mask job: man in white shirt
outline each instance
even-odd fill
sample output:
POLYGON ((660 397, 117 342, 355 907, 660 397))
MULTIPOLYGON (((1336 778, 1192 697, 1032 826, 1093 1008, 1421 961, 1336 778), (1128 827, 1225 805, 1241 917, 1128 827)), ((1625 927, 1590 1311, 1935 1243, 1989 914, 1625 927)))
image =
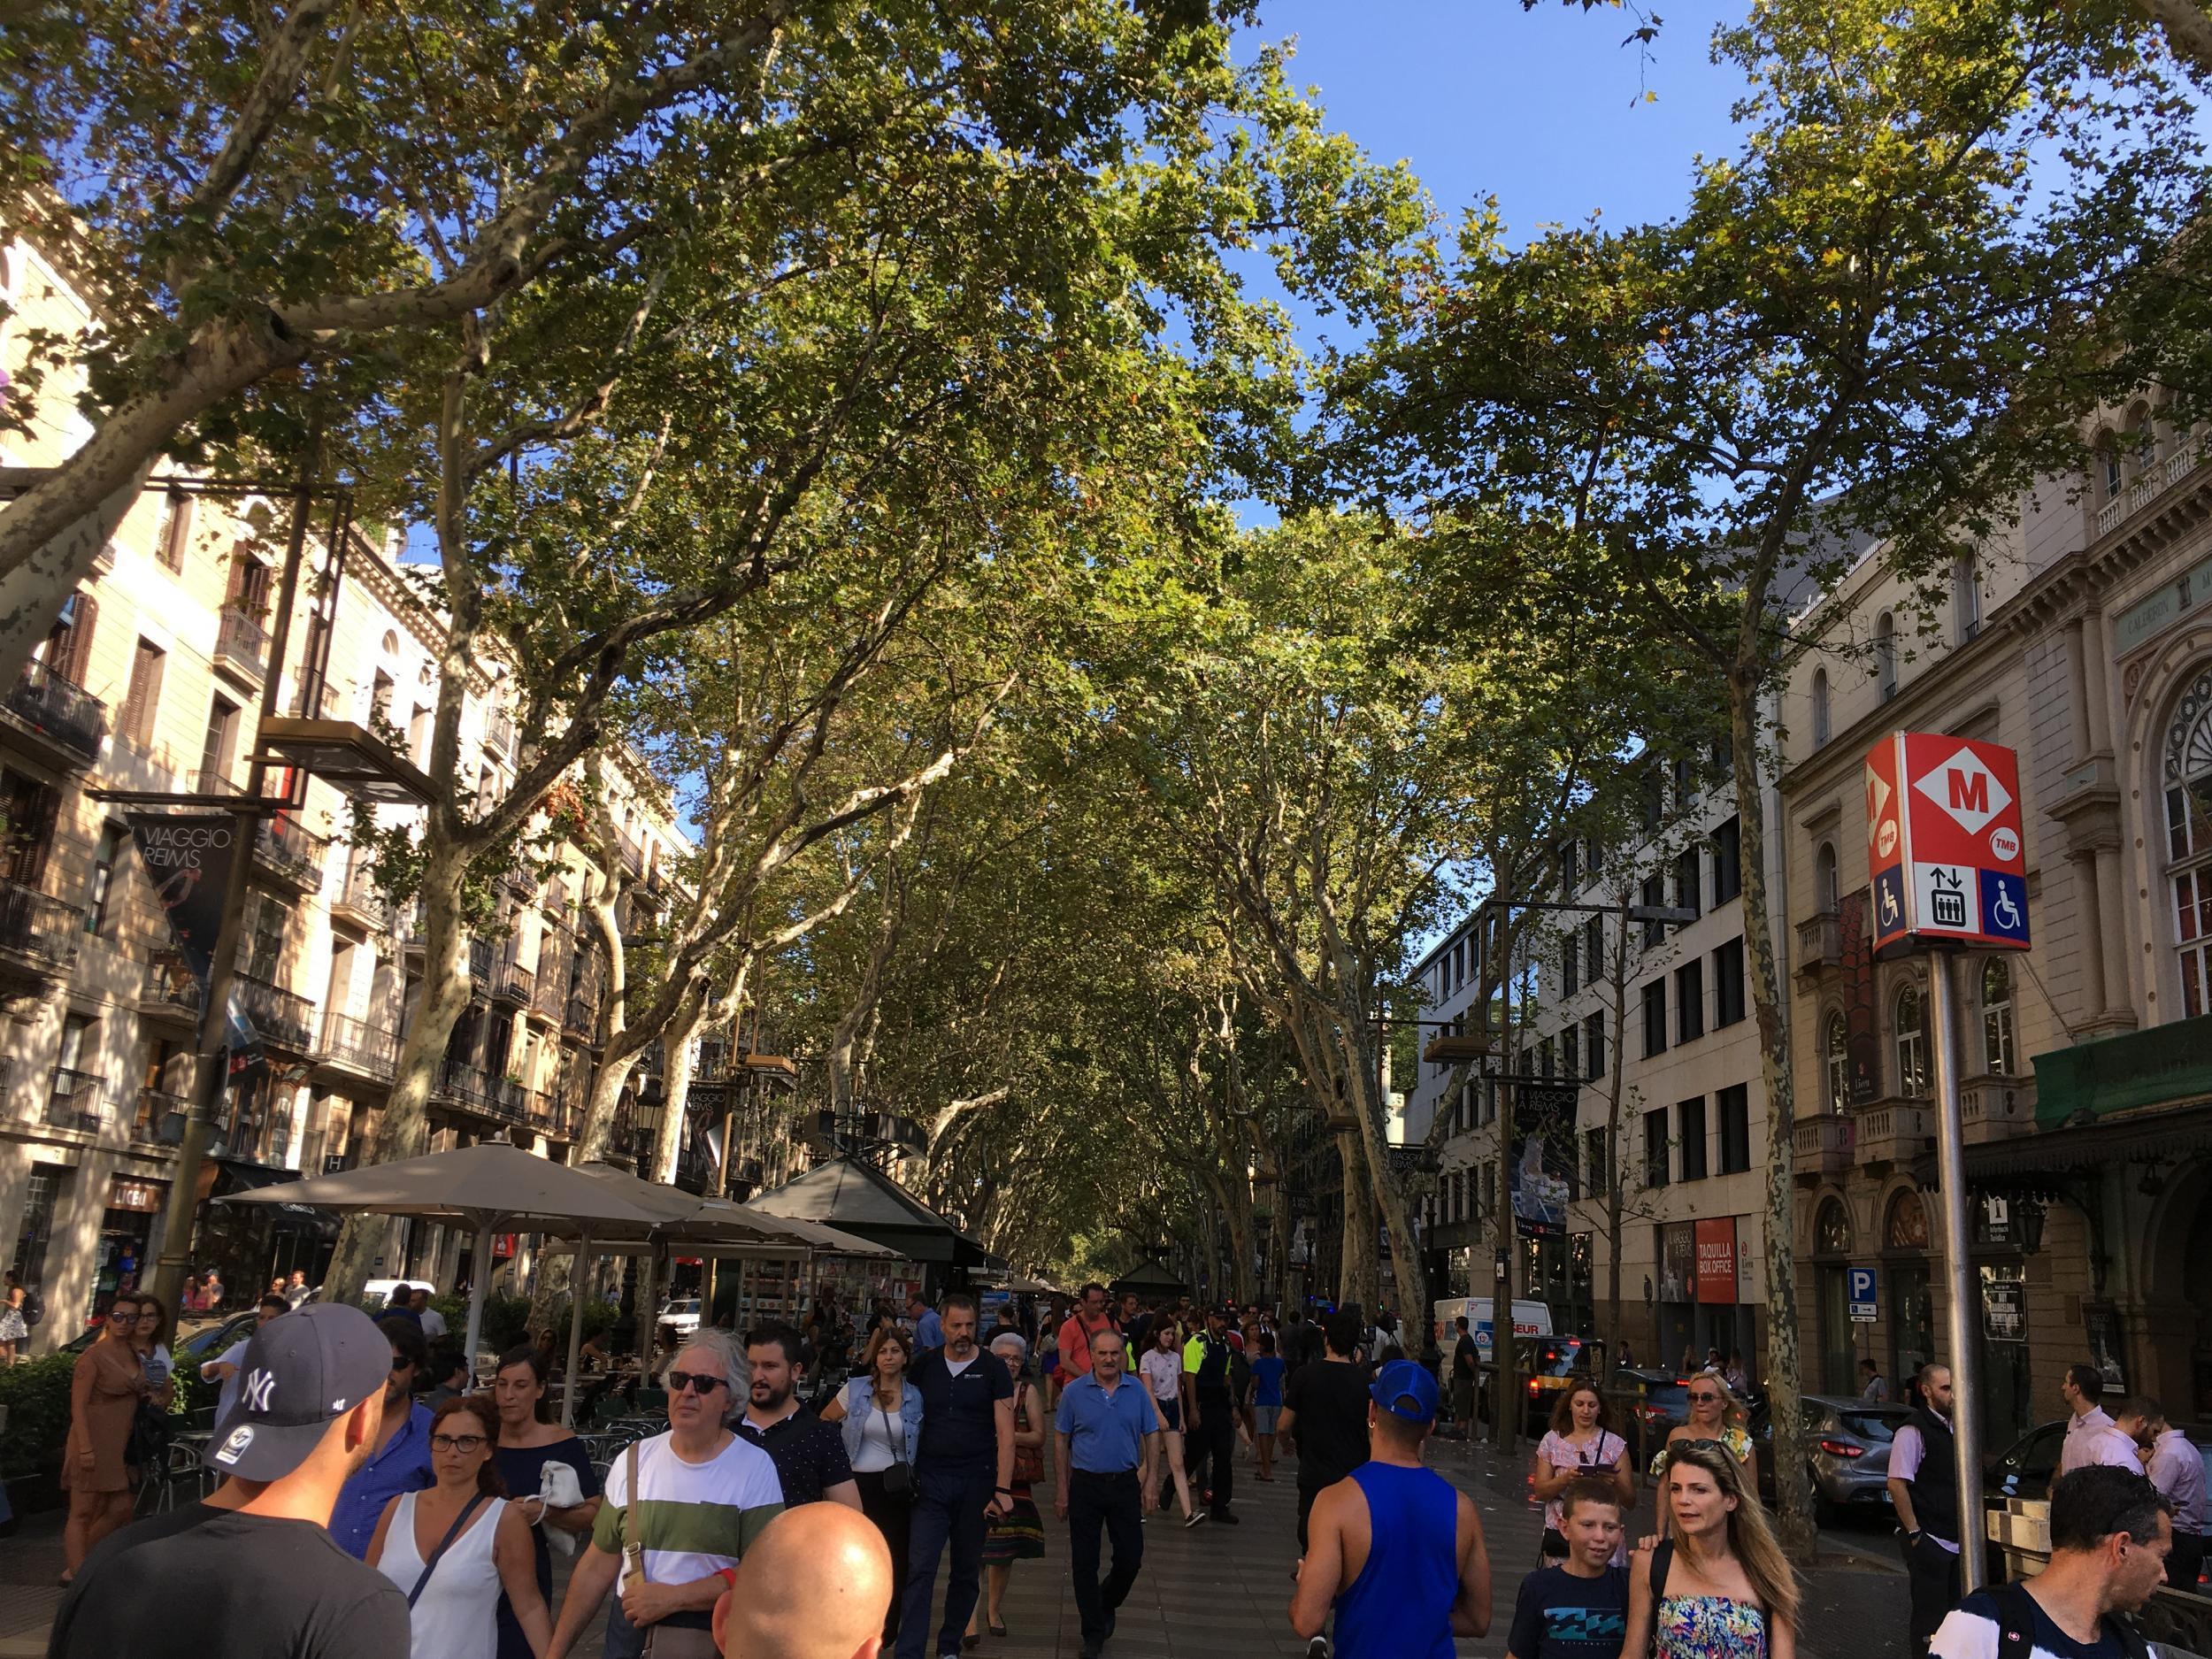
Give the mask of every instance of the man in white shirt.
POLYGON ((430 1306, 431 1287, 418 1286, 411 1288, 409 1305, 419 1319, 426 1342, 434 1344, 443 1340, 448 1336, 448 1324, 442 1314, 430 1306))
POLYGON ((2115 1467, 2092 1465, 2062 1477, 2054 1486, 2050 1518, 2051 1554, 2047 1566, 2035 1578, 1976 1593, 1947 1617, 1931 1644, 1932 1659, 2125 1659, 2147 1650, 2123 1617, 2141 1609, 2162 1582, 2171 1539, 2168 1502, 2146 1478, 2115 1467), (2008 1629, 2025 1639, 2011 1644, 2002 1639, 2008 1629))
POLYGON ((1901 1527, 1909 1584, 1909 1648, 1914 1659, 1922 1659, 1936 1630, 1959 1601, 1962 1518, 1959 1513, 1953 1418, 1954 1390, 1952 1373, 1947 1366, 1931 1363, 1923 1368, 1917 1378, 1922 1402, 1895 1433, 1887 1466, 1887 1488, 1901 1527))
POLYGON ((215 1423, 227 1422, 238 1393, 238 1374, 254 1333, 291 1310, 284 1297, 273 1292, 260 1299, 255 1325, 218 1357, 204 1363, 200 1369, 203 1380, 220 1383, 215 1423))
POLYGON ((2145 1474, 2172 1505, 2174 1547, 2168 1561, 2167 1582, 2170 1586, 2196 1594, 2203 1560, 2207 1511, 2203 1459, 2185 1432, 2170 1426, 2158 1401, 2147 1396, 2135 1396, 2123 1402, 2116 1420, 2118 1427, 2136 1443, 2142 1455, 2145 1474))
POLYGON ((2078 1469, 2099 1465, 2117 1467, 2140 1473, 2142 1464, 2134 1442, 2118 1429, 2113 1418, 2099 1405, 2106 1385, 2101 1371, 2093 1364, 2078 1363, 2067 1369, 2062 1386, 2062 1395, 2071 1415, 2065 1433, 2062 1455, 2054 1477, 2054 1490, 2057 1480, 2078 1469))

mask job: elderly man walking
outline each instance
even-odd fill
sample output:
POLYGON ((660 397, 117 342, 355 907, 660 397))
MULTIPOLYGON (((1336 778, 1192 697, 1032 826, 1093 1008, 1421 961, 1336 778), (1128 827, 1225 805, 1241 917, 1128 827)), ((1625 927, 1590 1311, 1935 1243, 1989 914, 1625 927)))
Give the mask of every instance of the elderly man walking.
POLYGON ((1154 1461, 1160 1448, 1159 1421, 1144 1385, 1126 1378, 1124 1340, 1116 1331, 1102 1330, 1091 1338, 1089 1371, 1071 1382, 1061 1396, 1056 1424, 1057 1450, 1056 1514, 1069 1524, 1071 1560, 1081 1627, 1083 1659, 1097 1659, 1114 1628, 1117 1613, 1138 1578, 1143 1554, 1142 1515, 1149 1505, 1154 1461), (1101 1526, 1111 1539, 1113 1567, 1102 1584, 1099 1578, 1101 1526))

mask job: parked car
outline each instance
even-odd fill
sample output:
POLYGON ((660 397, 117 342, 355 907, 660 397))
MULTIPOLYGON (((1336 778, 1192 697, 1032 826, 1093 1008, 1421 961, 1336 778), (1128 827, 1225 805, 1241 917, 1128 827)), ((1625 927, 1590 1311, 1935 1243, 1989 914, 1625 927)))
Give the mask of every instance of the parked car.
MULTIPOLYGON (((1891 1502, 1886 1485, 1888 1459, 1896 1432, 1910 1415, 1903 1406, 1869 1403, 1840 1396, 1805 1395, 1801 1401, 1804 1430, 1809 1442, 1807 1460, 1819 1518, 1828 1523, 1852 1510, 1887 1512, 1891 1502)), ((1751 1409, 1748 1426, 1759 1455, 1758 1479, 1762 1497, 1771 1505, 1776 1497, 1773 1423, 1768 1407, 1763 1402, 1751 1409)))
POLYGON ((680 1340, 694 1334, 698 1329, 701 1322, 700 1302, 697 1297, 671 1300, 663 1306, 657 1321, 662 1328, 672 1330, 680 1340))

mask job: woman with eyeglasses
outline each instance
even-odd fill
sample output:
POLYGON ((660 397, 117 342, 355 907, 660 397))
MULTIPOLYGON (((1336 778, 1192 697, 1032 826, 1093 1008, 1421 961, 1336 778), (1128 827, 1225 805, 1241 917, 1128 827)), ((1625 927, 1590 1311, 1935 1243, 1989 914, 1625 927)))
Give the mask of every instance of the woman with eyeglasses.
POLYGON ((434 1483, 390 1499, 378 1524, 365 1558, 410 1596, 411 1659, 492 1659, 499 1646, 497 1611, 503 1594, 535 1659, 543 1659, 551 1634, 547 1606, 534 1569, 531 1527, 520 1506, 505 1501, 506 1490, 494 1456, 500 1413, 490 1397, 473 1394, 448 1399, 433 1416, 429 1443, 434 1483))
POLYGON ((1748 1488, 1756 1492, 1755 1447, 1743 1425, 1744 1412, 1718 1371, 1708 1370, 1691 1377, 1687 1388, 1688 1418, 1671 1430, 1665 1443, 1652 1461, 1651 1472, 1655 1479, 1663 1475, 1667 1455, 1681 1441, 1722 1448, 1737 1462, 1748 1488))
MULTIPOLYGON (((1536 1449, 1532 1484, 1534 1495, 1545 1503, 1541 1555, 1545 1560, 1565 1560, 1570 1552, 1563 1531, 1560 1496, 1568 1486, 1579 1478, 1596 1477, 1608 1480, 1618 1492, 1624 1518, 1632 1507, 1636 1492, 1626 1441, 1612 1430, 1609 1409, 1594 1380, 1581 1378, 1569 1387, 1555 1408, 1550 1427, 1536 1449)), ((1625 1545, 1617 1554, 1616 1565, 1626 1564, 1625 1545)))
POLYGON ((876 1325, 861 1356, 861 1369, 820 1411, 822 1421, 841 1425, 847 1455, 860 1494, 863 1512, 881 1532, 892 1557, 893 1586, 883 1638, 887 1650, 897 1640, 905 1588, 916 1460, 924 1408, 920 1389, 905 1377, 911 1356, 908 1338, 892 1323, 876 1325))
MULTIPOLYGON (((512 1506, 521 1512, 530 1529, 534 1578, 541 1597, 549 1601, 553 1591, 549 1533, 557 1531, 574 1540, 589 1534, 599 1507, 599 1483, 583 1440, 572 1431, 547 1419, 545 1379, 538 1350, 526 1342, 509 1349, 499 1360, 491 1393, 498 1419, 493 1461, 512 1506)), ((502 1597, 497 1613, 499 1659, 529 1659, 534 1651, 511 1601, 502 1597)), ((564 1545, 565 1554, 577 1548, 572 1540, 564 1545)))
POLYGON ((1740 1464, 1716 1445, 1678 1440, 1663 1455, 1663 1513, 1669 1538, 1646 1540, 1631 1562, 1626 1639, 1620 1659, 1794 1659, 1800 1589, 1740 1464))
POLYGON ((118 1294, 109 1304, 100 1337, 79 1356, 72 1375, 70 1422, 61 1465, 61 1484, 70 1495, 64 1535, 65 1569, 58 1582, 68 1585, 93 1546, 130 1518, 133 1502, 125 1455, 137 1408, 149 1391, 143 1368, 134 1344, 142 1306, 136 1295, 118 1294))

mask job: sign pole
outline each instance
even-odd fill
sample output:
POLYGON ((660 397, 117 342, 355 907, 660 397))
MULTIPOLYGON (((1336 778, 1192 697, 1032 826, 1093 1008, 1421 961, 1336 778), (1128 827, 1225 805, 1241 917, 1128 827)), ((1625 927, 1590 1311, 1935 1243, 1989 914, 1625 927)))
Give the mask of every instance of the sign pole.
POLYGON ((1962 1594, 1971 1594, 1982 1586, 1984 1577, 1984 1530, 1976 1313, 1979 1302, 1978 1276, 1969 1253, 1969 1225, 1958 1059, 1959 1005, 1955 954, 1939 948, 1930 953, 1932 1070, 1938 1116, 1938 1159, 1948 1298, 1947 1332, 1954 1391, 1953 1422, 1960 1530, 1962 1594))

